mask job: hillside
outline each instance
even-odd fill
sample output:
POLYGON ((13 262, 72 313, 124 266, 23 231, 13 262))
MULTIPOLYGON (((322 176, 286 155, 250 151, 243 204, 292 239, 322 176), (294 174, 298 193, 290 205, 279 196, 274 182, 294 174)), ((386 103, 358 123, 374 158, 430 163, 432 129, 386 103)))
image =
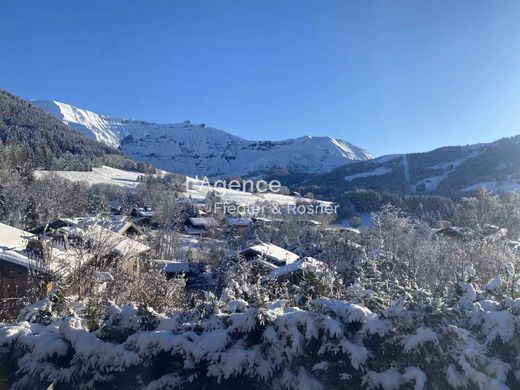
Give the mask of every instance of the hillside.
POLYGON ((33 103, 84 135, 110 146, 120 148, 126 156, 134 160, 150 163, 161 169, 193 176, 231 176, 235 175, 248 176, 264 173, 275 168, 289 169, 293 172, 317 174, 326 172, 353 161, 368 160, 373 157, 367 152, 347 142, 329 137, 312 137, 308 136, 280 141, 250 141, 202 124, 193 124, 188 121, 176 124, 162 124, 109 117, 63 103, 52 101, 35 101, 33 103))
POLYGON ((58 168, 67 169, 88 169, 96 159, 122 159, 122 154, 117 150, 89 139, 83 135, 73 131, 61 122, 29 103, 17 97, 6 91, 0 90, 0 144, 4 146, 16 147, 26 155, 28 161, 36 168, 54 169, 58 168))
POLYGON ((453 146, 436 149, 429 152, 384 156, 368 161, 352 163, 336 169, 329 173, 315 176, 309 180, 301 181, 297 184, 303 187, 333 188, 335 192, 351 190, 358 188, 372 189, 378 191, 390 191, 408 193, 459 193, 471 191, 480 187, 485 187, 492 191, 507 191, 520 189, 520 136, 501 139, 492 143, 461 146, 453 146))

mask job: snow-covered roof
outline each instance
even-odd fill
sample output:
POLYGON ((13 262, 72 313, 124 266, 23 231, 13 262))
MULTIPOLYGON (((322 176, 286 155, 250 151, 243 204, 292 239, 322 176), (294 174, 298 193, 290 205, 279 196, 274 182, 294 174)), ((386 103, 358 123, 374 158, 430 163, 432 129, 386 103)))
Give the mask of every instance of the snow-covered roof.
POLYGON ((252 222, 251 218, 245 217, 226 217, 226 223, 231 226, 248 226, 252 224, 252 222))
POLYGON ((256 223, 257 221, 260 222, 272 222, 272 220, 268 218, 262 217, 253 217, 253 219, 256 223))
POLYGON ((125 188, 134 189, 141 183, 140 178, 145 175, 139 172, 122 170, 106 166, 92 168, 92 171, 49 171, 39 170, 35 171, 35 176, 38 178, 46 177, 54 174, 66 179, 76 182, 85 182, 89 185, 102 184, 109 184, 119 186, 125 188))
POLYGON ((266 277, 266 279, 272 279, 282 277, 298 271, 304 271, 311 272, 316 274, 322 271, 325 266, 322 262, 311 257, 306 257, 297 260, 290 264, 283 266, 278 267, 270 272, 266 277))
POLYGON ((202 235, 204 232, 205 234, 205 230, 199 228, 195 228, 190 226, 184 226, 184 230, 186 234, 191 235, 202 235))
POLYGON ((62 217, 51 220, 39 225, 30 231, 36 234, 63 232, 69 230, 66 228, 73 228, 77 226, 83 222, 86 218, 81 217, 73 218, 64 218, 62 217))
POLYGON ((25 248, 28 239, 34 236, 34 235, 28 232, 0 223, 0 247, 7 248, 5 249, 25 248))
POLYGON ((93 240, 104 245, 113 252, 121 255, 124 257, 129 257, 136 256, 149 251, 151 248, 148 246, 130 238, 121 235, 111 230, 98 225, 92 225, 85 229, 80 231, 80 234, 85 237, 93 240))
POLYGON ((190 263, 186 262, 173 261, 169 260, 154 260, 154 262, 160 266, 164 271, 166 273, 171 273, 175 274, 186 273, 190 271, 191 269, 190 263))
POLYGON ((284 262, 288 264, 292 263, 297 260, 299 256, 292 252, 286 250, 273 244, 265 243, 259 243, 244 250, 240 252, 243 253, 251 251, 256 253, 260 256, 280 262, 284 262))
POLYGON ((60 220, 64 221, 70 224, 71 225, 76 225, 80 223, 85 220, 85 217, 76 217, 72 218, 60 218, 60 220))
POLYGON ((5 250, 0 248, 0 261, 4 261, 9 263, 29 269, 43 271, 48 271, 47 267, 42 266, 40 263, 32 259, 30 259, 24 254, 17 251, 9 250, 5 250))
POLYGON ((210 217, 192 217, 188 219, 190 220, 189 221, 193 226, 198 227, 202 227, 207 228, 215 225, 216 223, 215 219, 214 219, 210 217))
POLYGON ((465 227, 448 226, 434 231, 438 234, 453 236, 464 238, 475 236, 475 231, 469 228, 465 227))
POLYGON ((95 224, 111 230, 117 233, 121 234, 125 234, 128 229, 133 228, 142 234, 142 230, 136 225, 132 222, 128 220, 126 216, 111 216, 105 219, 92 219, 84 224, 89 225, 95 224))
POLYGON ((72 234, 78 230, 78 227, 76 226, 65 226, 60 228, 59 228, 55 231, 62 234, 72 234))
POLYGON ((53 246, 50 248, 49 265, 48 263, 49 268, 53 270, 58 277, 63 277, 69 275, 73 271, 79 269, 79 267, 87 262, 89 257, 88 254, 81 254, 74 250, 70 249, 66 249, 53 246))

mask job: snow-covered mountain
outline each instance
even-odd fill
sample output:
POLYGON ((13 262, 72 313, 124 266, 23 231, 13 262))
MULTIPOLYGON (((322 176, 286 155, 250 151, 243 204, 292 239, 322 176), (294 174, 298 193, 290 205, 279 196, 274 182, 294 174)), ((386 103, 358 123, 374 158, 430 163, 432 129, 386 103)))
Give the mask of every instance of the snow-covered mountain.
POLYGON ((332 188, 336 191, 346 191, 361 188, 381 191, 423 193, 441 193, 468 192, 483 187, 495 192, 502 191, 520 191, 520 136, 504 138, 491 143, 484 143, 462 146, 451 146, 439 148, 428 152, 384 156, 368 161, 362 161, 340 167, 328 173, 317 175, 300 184, 332 188))
POLYGON ((162 169, 194 176, 252 175, 264 173, 274 168, 287 168, 292 171, 314 174, 324 173, 353 161, 369 160, 373 157, 366 151, 347 142, 329 137, 312 137, 308 136, 280 141, 250 141, 202 124, 193 124, 188 121, 177 124, 160 124, 109 117, 63 103, 52 101, 33 101, 32 103, 59 119, 74 129, 93 139, 114 147, 119 147, 128 158, 150 163, 162 169))

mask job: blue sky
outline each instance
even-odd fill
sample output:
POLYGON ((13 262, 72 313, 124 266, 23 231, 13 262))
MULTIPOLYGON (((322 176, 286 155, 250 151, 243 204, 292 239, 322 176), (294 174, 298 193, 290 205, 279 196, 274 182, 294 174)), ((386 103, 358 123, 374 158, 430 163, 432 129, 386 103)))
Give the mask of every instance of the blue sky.
POLYGON ((164 123, 190 120, 204 123, 250 139, 280 139, 305 135, 328 135, 344 139, 365 148, 376 155, 427 150, 443 145, 482 142, 520 133, 520 2, 507 0, 429 1, 240 0, 132 1, 63 1, 3 0, 0 4, 0 86, 25 98, 59 100, 101 113, 164 123))

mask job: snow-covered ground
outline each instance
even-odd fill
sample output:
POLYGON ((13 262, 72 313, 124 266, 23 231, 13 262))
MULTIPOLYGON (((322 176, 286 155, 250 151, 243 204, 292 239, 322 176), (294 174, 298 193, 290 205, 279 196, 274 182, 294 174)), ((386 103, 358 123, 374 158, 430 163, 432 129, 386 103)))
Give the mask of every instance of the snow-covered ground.
MULTIPOLYGON (((93 168, 92 172, 74 171, 36 171, 35 174, 37 178, 48 176, 55 174, 61 177, 72 181, 85 182, 90 185, 99 184, 110 184, 131 189, 135 189, 140 182, 138 179, 144 175, 138 172, 122 170, 105 166, 93 168)), ((305 201, 310 202, 313 200, 299 197, 272 193, 253 193, 219 188, 218 190, 221 195, 222 201, 242 205, 250 205, 264 202, 265 201, 275 203, 282 206, 295 205, 299 201, 305 201)), ((181 198, 204 201, 210 191, 213 191, 213 187, 202 185, 196 185, 191 187, 188 191, 180 194, 181 198)), ((319 201, 320 204, 327 205, 332 205, 332 202, 323 201, 319 201)), ((192 178, 189 179, 194 183, 203 183, 192 178)), ((166 174, 166 171, 160 171, 160 175, 166 174)))
MULTIPOLYGON (((295 205, 300 201, 312 202, 312 200, 295 196, 285 195, 274 193, 253 193, 227 189, 223 188, 218 188, 219 195, 223 201, 230 203, 235 203, 241 205, 248 205, 266 201, 276 203, 283 206, 295 205)), ((205 186, 202 181, 191 178, 190 179, 193 184, 187 191, 181 195, 188 198, 189 197, 194 200, 197 199, 201 200, 205 199, 209 192, 213 191, 213 187, 205 186)), ((317 201, 321 204, 326 205, 332 205, 332 202, 324 201, 317 201)))
POLYGON ((347 176, 344 179, 347 181, 351 181, 355 179, 360 178, 374 176, 380 176, 385 174, 391 172, 391 170, 387 168, 383 167, 379 167, 371 171, 359 173, 347 176))
POLYGON ((508 182, 487 181, 479 183, 464 188, 461 192, 467 192, 476 190, 482 188, 484 188, 492 192, 498 192, 502 191, 507 192, 520 192, 520 183, 508 182))
POLYGON ((418 182, 414 187, 416 189, 423 184, 425 185, 425 191, 436 191, 439 185, 443 180, 447 178, 450 173, 461 164, 468 159, 476 157, 482 150, 482 144, 477 144, 472 146, 472 149, 466 157, 461 159, 432 166, 431 168, 436 169, 443 169, 444 171, 441 175, 429 177, 418 182))
POLYGON ((105 166, 100 167, 95 167, 91 172, 75 171, 35 171, 35 177, 40 178, 55 174, 66 179, 77 182, 85 182, 90 185, 99 184, 110 184, 128 188, 136 188, 139 183, 139 178, 143 176, 143 173, 118 169, 105 166))
POLYGON ((302 172, 315 173, 323 173, 350 162, 373 158, 368 152, 345 141, 328 137, 315 137, 307 136, 279 141, 250 141, 202 124, 193 124, 188 121, 176 124, 160 124, 109 117, 63 103, 52 101, 36 101, 32 103, 53 115, 75 130, 91 138, 113 147, 120 147, 129 158, 150 163, 159 168, 192 176, 218 176, 253 175, 276 167, 287 168, 302 172))
POLYGON ((409 168, 408 159, 407 155, 406 154, 402 156, 402 161, 404 174, 406 183, 409 184, 411 183, 410 172, 409 168))

